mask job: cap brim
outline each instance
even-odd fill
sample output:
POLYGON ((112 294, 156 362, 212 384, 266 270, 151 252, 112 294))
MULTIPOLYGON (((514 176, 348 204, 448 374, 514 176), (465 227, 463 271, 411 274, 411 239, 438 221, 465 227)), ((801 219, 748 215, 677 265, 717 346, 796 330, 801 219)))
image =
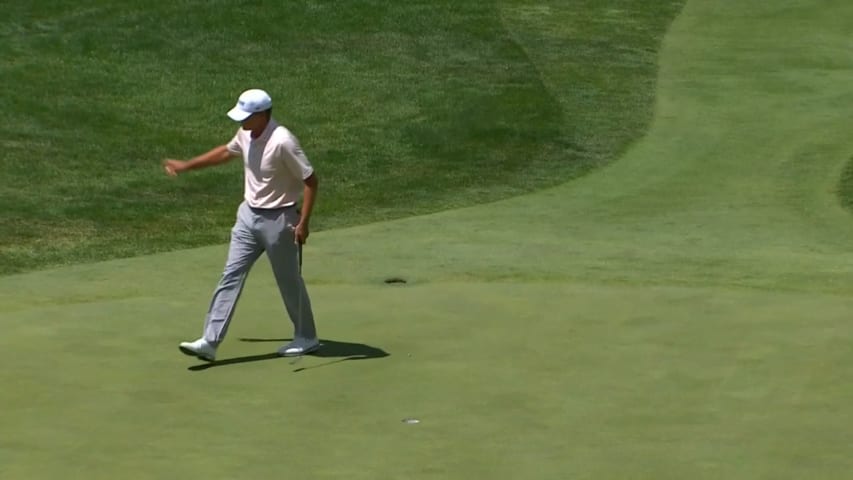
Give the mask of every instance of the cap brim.
POLYGON ((228 117, 235 121, 239 122, 243 121, 253 114, 251 112, 247 112, 243 110, 238 106, 236 106, 227 113, 228 117))

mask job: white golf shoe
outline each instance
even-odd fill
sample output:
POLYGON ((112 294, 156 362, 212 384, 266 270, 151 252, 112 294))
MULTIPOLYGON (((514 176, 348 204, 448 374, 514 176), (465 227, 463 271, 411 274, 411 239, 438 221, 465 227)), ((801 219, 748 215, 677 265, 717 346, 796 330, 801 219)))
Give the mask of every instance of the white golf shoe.
POLYGON ((187 355, 196 357, 202 360, 212 362, 215 360, 216 352, 216 346, 212 345, 202 338, 201 338, 192 342, 184 342, 180 343, 179 348, 181 352, 187 355))
POLYGON ((307 340, 304 339, 294 340, 278 349, 278 356, 291 357, 307 354, 315 351, 319 349, 321 345, 318 338, 307 340))

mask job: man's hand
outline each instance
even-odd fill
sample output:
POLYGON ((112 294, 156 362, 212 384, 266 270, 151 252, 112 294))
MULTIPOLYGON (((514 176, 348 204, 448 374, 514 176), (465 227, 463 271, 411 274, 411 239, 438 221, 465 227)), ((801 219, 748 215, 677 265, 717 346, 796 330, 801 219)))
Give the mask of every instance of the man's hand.
POLYGON ((186 170, 186 162, 178 160, 168 159, 163 160, 163 166, 166 173, 170 176, 176 176, 182 171, 186 170))
POLYGON ((300 245, 305 244, 310 233, 308 225, 305 223, 301 222, 295 226, 293 230, 294 232, 294 241, 300 245))

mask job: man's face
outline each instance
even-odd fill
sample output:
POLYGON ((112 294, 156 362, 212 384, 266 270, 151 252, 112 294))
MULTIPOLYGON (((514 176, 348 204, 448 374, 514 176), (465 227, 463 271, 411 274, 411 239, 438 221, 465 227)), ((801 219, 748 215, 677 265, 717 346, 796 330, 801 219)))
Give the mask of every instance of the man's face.
POLYGON ((251 115, 240 123, 244 130, 258 130, 264 127, 267 121, 267 117, 265 112, 259 112, 251 115))

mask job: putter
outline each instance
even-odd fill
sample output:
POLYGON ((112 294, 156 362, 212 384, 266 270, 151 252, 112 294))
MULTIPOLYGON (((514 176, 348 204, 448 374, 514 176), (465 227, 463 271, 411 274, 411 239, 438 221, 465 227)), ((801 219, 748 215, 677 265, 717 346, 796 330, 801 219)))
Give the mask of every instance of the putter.
MULTIPOLYGON (((299 276, 301 277, 302 273, 302 244, 300 244, 298 240, 294 235, 294 239, 296 246, 296 253, 299 276)), ((297 332, 302 332, 302 291, 300 290, 299 294, 298 307, 297 332)), ((304 351, 291 359, 290 364, 293 365, 299 362, 304 355, 304 351)))

